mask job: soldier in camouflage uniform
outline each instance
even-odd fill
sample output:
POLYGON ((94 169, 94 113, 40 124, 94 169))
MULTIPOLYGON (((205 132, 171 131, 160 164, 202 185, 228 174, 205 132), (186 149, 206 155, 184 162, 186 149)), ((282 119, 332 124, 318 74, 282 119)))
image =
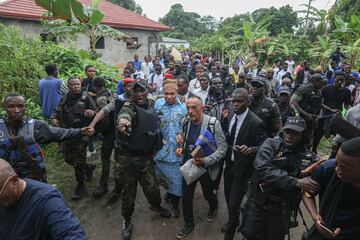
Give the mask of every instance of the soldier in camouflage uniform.
MULTIPOLYGON (((134 80, 131 78, 126 78, 123 80, 124 88, 125 93, 119 96, 115 99, 111 101, 98 112, 94 118, 89 126, 92 130, 102 128, 97 126, 99 122, 101 125, 102 120, 108 118, 112 122, 113 128, 112 133, 113 131, 113 140, 115 139, 114 143, 115 151, 114 155, 117 163, 118 161, 121 149, 120 148, 120 140, 118 131, 114 128, 115 124, 117 125, 117 119, 115 113, 116 112, 118 113, 122 107, 125 101, 130 100, 132 96, 132 91, 131 86, 134 80)), ((108 204, 114 203, 120 198, 122 189, 120 175, 121 175, 117 166, 119 164, 115 164, 114 171, 115 186, 108 199, 108 204)))
MULTIPOLYGON (((98 188, 92 193, 95 198, 103 196, 108 190, 108 182, 110 170, 110 159, 114 145, 115 131, 114 127, 113 114, 107 114, 102 120, 96 127, 96 132, 100 133, 102 136, 101 155, 102 171, 100 179, 100 184, 98 188)), ((96 102, 99 110, 101 109, 114 100, 114 99, 110 91, 105 88, 105 79, 98 77, 96 77, 93 82, 96 94, 96 102)))
MULTIPOLYGON (((81 91, 81 83, 79 79, 80 78, 72 77, 68 80, 69 93, 62 98, 51 120, 54 126, 60 126, 66 128, 80 128, 88 126, 91 120, 96 113, 97 107, 93 99, 86 94, 88 93, 81 91)), ((65 142, 63 146, 63 153, 66 162, 74 167, 77 185, 72 196, 72 200, 78 200, 85 194, 86 188, 85 190, 84 180, 88 181, 91 179, 93 170, 95 169, 95 165, 86 164, 86 149, 88 137, 83 137, 79 136, 79 137, 65 142)))
POLYGON ((251 82, 251 87, 252 87, 251 91, 253 99, 249 107, 251 111, 255 113, 266 125, 266 129, 268 137, 272 137, 277 136, 280 130, 282 125, 280 112, 277 104, 270 98, 265 96, 267 86, 266 81, 263 77, 257 76, 251 82))
POLYGON ((124 219, 122 234, 123 239, 127 240, 131 239, 132 230, 131 217, 134 210, 138 182, 139 182, 148 201, 151 209, 158 212, 161 216, 169 218, 171 215, 169 211, 161 206, 161 200, 159 188, 155 175, 153 156, 156 151, 160 149, 161 141, 159 131, 159 122, 154 107, 154 102, 148 98, 148 93, 147 84, 141 80, 133 83, 132 87, 133 91, 133 96, 132 101, 125 102, 119 113, 115 112, 117 119, 117 128, 119 131, 121 140, 120 145, 121 152, 116 159, 116 168, 118 168, 121 175, 121 180, 123 185, 122 198, 122 215, 124 219))

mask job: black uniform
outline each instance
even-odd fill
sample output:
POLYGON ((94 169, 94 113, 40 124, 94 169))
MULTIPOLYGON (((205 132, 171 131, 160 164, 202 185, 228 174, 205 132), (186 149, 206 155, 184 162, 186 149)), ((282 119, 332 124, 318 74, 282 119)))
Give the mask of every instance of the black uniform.
POLYGON ((268 97, 264 96, 263 96, 258 99, 253 101, 249 107, 249 109, 257 115, 264 122, 266 126, 266 130, 269 137, 274 137, 275 135, 274 130, 277 125, 278 127, 281 122, 281 117, 280 112, 278 106, 273 100, 268 97))
MULTIPOLYGON (((296 90, 292 97, 291 101, 293 101, 297 102, 304 111, 310 114, 312 114, 318 116, 320 113, 321 109, 322 97, 320 91, 313 88, 311 84, 306 84, 308 85, 302 85, 296 89, 296 90)), ((314 135, 314 131, 317 127, 317 123, 316 119, 312 120, 306 120, 306 126, 307 126, 305 135, 307 136, 306 143, 308 147, 311 147, 313 143, 314 135)), ((299 115, 305 119, 306 119, 300 112, 299 115)))
POLYGON ((295 226, 296 214, 301 197, 301 191, 295 186, 300 173, 300 169, 306 150, 304 144, 300 144, 296 149, 290 149, 284 144, 283 139, 279 137, 269 138, 262 145, 257 154, 254 164, 255 169, 250 188, 250 195, 246 204, 242 225, 240 230, 246 239, 251 240, 259 239, 270 240, 279 240, 283 239, 291 227, 295 226))
POLYGON ((278 107, 279 105, 279 110, 281 115, 282 123, 284 126, 286 122, 286 121, 288 117, 292 117, 296 116, 296 113, 293 107, 289 104, 285 105, 280 105, 279 103, 278 107))
MULTIPOLYGON (((84 117, 84 110, 89 109, 95 111, 97 110, 97 106, 93 99, 85 93, 75 94, 69 93, 62 98, 59 105, 56 110, 54 117, 59 120, 62 127, 67 128, 80 128, 88 126, 91 122, 91 118, 84 117)), ((75 176, 78 183, 82 184, 86 173, 90 170, 90 166, 86 164, 86 149, 88 137, 80 137, 65 142, 63 146, 64 157, 66 162, 74 167, 75 171, 75 176)))

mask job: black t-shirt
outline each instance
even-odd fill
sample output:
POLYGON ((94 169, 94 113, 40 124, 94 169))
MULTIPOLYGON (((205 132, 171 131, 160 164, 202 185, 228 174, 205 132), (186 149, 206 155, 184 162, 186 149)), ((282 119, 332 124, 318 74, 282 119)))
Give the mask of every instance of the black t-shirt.
POLYGON ((50 185, 28 179, 23 179, 26 181, 27 185, 21 197, 15 204, 8 208, 0 208, 0 239, 3 240, 58 240, 81 240, 86 239, 85 234, 81 226, 79 220, 65 204, 62 194, 56 189, 50 185))
POLYGON ((96 93, 95 88, 95 86, 93 84, 93 79, 92 79, 87 78, 83 79, 82 83, 81 83, 83 91, 86 91, 86 89, 88 93, 89 92, 96 93))
POLYGON ((334 158, 333 160, 329 160, 324 163, 312 174, 312 178, 320 184, 320 197, 321 201, 320 214, 324 220, 326 225, 332 229, 337 227, 341 228, 340 235, 335 239, 340 240, 352 240, 359 239, 360 233, 360 189, 357 189, 350 184, 342 182, 335 174, 336 161, 334 158), (330 220, 325 218, 329 211, 333 211, 334 217, 330 220))
MULTIPOLYGON (((327 86, 323 88, 321 92, 323 99, 323 104, 333 109, 337 109, 341 111, 344 104, 345 105, 350 105, 351 103, 351 94, 350 90, 344 87, 337 89, 332 85, 327 85, 327 86)), ((324 110, 324 115, 328 115, 333 114, 333 112, 326 110, 324 110)))

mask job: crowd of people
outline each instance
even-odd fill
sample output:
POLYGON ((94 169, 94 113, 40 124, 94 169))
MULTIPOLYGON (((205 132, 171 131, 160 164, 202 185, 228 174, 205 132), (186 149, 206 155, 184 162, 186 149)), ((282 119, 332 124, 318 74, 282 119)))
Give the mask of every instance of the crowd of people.
POLYGON ((58 79, 58 69, 55 63, 44 67, 48 76, 39 82, 40 96, 44 121, 26 117, 25 97, 18 93, 10 93, 2 100, 6 114, 0 120, 0 239, 85 239, 85 234, 78 220, 66 205, 61 193, 48 183, 44 155, 40 143, 61 142, 64 160, 74 168, 76 182, 71 200, 78 200, 85 196, 87 181, 91 180, 96 166, 87 162, 87 153, 95 151, 96 142, 100 142, 101 173, 99 185, 92 193, 94 198, 100 198, 109 192, 109 178, 112 168, 115 185, 108 196, 108 205, 120 199, 123 221, 122 236, 124 240, 131 239, 133 228, 131 220, 135 208, 137 188, 139 182, 152 211, 166 218, 183 216, 184 224, 176 234, 177 239, 186 238, 195 228, 193 201, 196 186, 199 181, 203 195, 209 206, 207 221, 213 222, 217 215, 219 194, 224 194, 228 213, 228 221, 218 230, 224 233, 224 240, 233 240, 238 229, 246 240, 284 240, 290 229, 298 226, 299 203, 303 201, 315 224, 304 234, 303 239, 357 239, 360 234, 360 133, 360 104, 360 74, 352 71, 352 66, 346 63, 343 55, 338 48, 331 56, 328 66, 316 66, 305 59, 298 64, 291 58, 276 60, 273 66, 264 67, 260 62, 244 63, 240 58, 230 67, 211 55, 187 51, 182 52, 182 61, 175 60, 169 52, 163 52, 156 57, 145 56, 142 62, 136 54, 123 70, 123 80, 119 81, 116 91, 107 88, 109 79, 97 75, 95 66, 85 67, 86 78, 75 76, 69 78, 66 83, 58 79), (331 138, 332 148, 327 161, 316 155, 318 147, 324 137, 331 138), (166 195, 161 197, 160 188, 166 189, 166 195), (110 166, 112 153, 115 160, 114 166, 110 166), (318 209, 314 198, 320 196, 318 209), (219 191, 222 178, 224 193, 219 191))

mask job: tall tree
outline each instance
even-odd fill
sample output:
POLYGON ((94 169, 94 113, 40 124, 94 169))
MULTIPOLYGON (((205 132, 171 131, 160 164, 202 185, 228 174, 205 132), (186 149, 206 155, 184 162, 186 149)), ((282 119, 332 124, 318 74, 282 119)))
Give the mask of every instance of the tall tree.
POLYGON ((133 0, 111 0, 111 2, 116 4, 120 6, 135 12, 142 15, 143 11, 142 7, 133 0))
POLYGON ((173 28, 173 31, 165 33, 163 34, 169 37, 184 39, 189 39, 199 37, 205 34, 212 33, 217 29, 218 23, 214 17, 210 16, 206 16, 202 17, 198 14, 193 12, 186 12, 181 4, 176 4, 171 6, 170 10, 164 17, 159 19, 160 22, 169 26, 173 28))
POLYGON ((276 36, 279 34, 283 32, 289 33, 293 33, 294 32, 294 28, 298 25, 298 20, 297 13, 293 11, 292 7, 288 5, 284 6, 283 6, 278 9, 274 7, 268 8, 263 8, 256 10, 252 13, 252 16, 258 21, 259 21, 268 17, 271 16, 272 18, 270 25, 268 27, 269 32, 271 36, 276 36))

